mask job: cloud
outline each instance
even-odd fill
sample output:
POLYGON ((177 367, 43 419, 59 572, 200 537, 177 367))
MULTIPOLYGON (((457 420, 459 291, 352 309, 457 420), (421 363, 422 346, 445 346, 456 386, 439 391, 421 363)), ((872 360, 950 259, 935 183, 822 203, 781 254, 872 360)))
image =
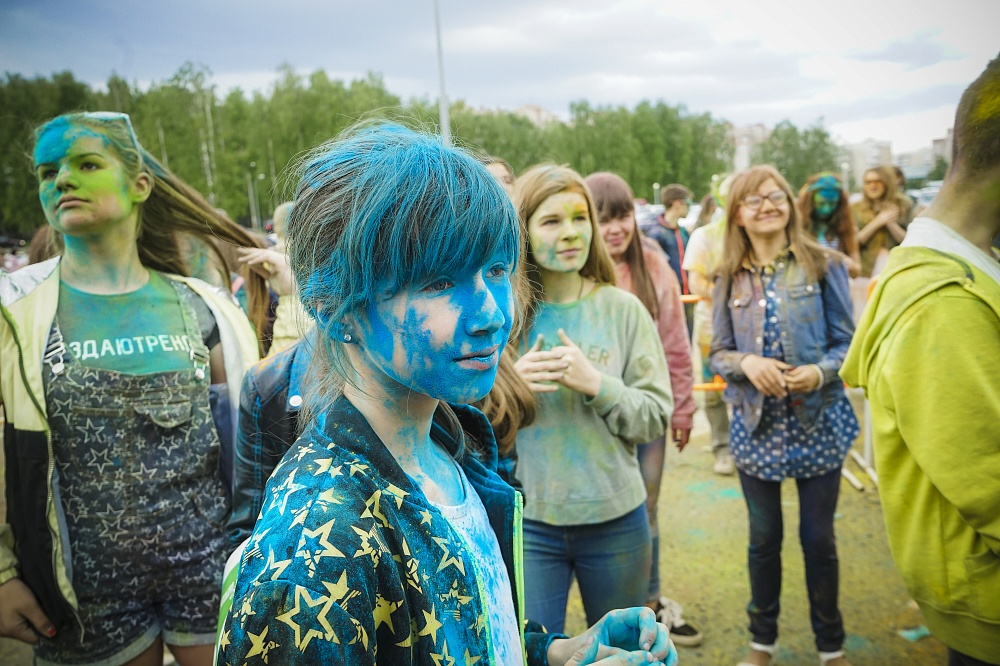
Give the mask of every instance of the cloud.
POLYGON ((857 54, 855 58, 864 62, 889 62, 903 65, 910 70, 921 69, 948 60, 959 60, 961 56, 954 48, 948 47, 938 42, 934 37, 940 33, 939 29, 922 32, 908 40, 891 42, 881 49, 857 54))

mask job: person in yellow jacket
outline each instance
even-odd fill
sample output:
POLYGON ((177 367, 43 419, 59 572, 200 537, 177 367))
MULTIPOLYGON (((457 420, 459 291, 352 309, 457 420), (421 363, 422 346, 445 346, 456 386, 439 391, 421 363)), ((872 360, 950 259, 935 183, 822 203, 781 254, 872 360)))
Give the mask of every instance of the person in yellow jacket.
POLYGON ((952 167, 936 199, 910 226, 901 247, 893 250, 859 325, 840 375, 851 385, 864 387, 870 403, 881 498, 893 557, 932 634, 948 646, 950 666, 1000 665, 1000 434, 1000 264, 990 243, 1000 232, 1000 57, 965 91, 956 113, 952 167))
POLYGON ((220 462, 220 441, 230 437, 243 374, 257 358, 257 337, 230 295, 192 277, 182 241, 192 239, 214 249, 214 241, 251 245, 249 234, 218 215, 201 196, 162 167, 140 147, 128 115, 112 113, 82 113, 57 117, 36 129, 33 155, 41 205, 50 226, 62 237, 62 255, 0 278, 0 403, 4 411, 6 522, 0 525, 0 634, 34 644, 37 664, 160 663, 165 642, 183 666, 211 663, 223 568, 227 554, 222 525, 230 506, 220 462))

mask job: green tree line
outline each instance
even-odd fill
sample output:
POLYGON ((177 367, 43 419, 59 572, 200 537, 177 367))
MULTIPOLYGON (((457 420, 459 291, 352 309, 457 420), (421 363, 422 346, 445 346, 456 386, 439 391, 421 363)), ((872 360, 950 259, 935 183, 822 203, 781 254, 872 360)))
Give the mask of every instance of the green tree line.
MULTIPOLYGON (((72 111, 118 111, 128 113, 144 148, 239 222, 248 225, 253 218, 266 219, 290 189, 282 177, 297 155, 333 137, 362 118, 388 117, 429 129, 437 129, 437 102, 417 99, 405 102, 388 90, 377 73, 349 82, 331 79, 321 69, 302 77, 287 65, 279 69, 277 81, 269 91, 248 93, 237 88, 221 96, 206 68, 187 63, 169 79, 143 89, 113 74, 104 90, 91 88, 68 72, 31 79, 7 72, 0 85, 0 233, 26 237, 46 221, 38 204, 30 157, 33 128, 53 116, 72 111)), ((553 122, 539 126, 513 112, 476 110, 459 101, 451 105, 452 135, 457 143, 507 160, 519 172, 538 162, 566 163, 583 174, 606 169, 624 176, 638 196, 650 197, 653 183, 683 183, 699 194, 707 192, 712 175, 729 170, 734 149, 729 124, 706 113, 691 113, 683 107, 645 101, 634 107, 594 107, 584 100, 571 104, 569 122, 553 122)), ((806 130, 807 139, 814 130, 829 143, 829 138, 819 126, 806 130)), ((780 163, 782 156, 772 150, 765 158, 780 163)), ((810 143, 801 150, 816 155, 816 147, 810 143)))

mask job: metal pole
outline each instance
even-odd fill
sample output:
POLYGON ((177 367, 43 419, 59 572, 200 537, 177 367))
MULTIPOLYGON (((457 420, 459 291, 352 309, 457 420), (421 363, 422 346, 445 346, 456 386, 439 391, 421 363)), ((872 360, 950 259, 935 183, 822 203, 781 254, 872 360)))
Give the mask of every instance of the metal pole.
POLYGON ((436 26, 437 48, 440 87, 439 102, 439 113, 442 137, 445 145, 451 145, 451 139, 449 109, 447 97, 445 90, 445 82, 440 22, 439 0, 434 0, 435 26, 436 26))

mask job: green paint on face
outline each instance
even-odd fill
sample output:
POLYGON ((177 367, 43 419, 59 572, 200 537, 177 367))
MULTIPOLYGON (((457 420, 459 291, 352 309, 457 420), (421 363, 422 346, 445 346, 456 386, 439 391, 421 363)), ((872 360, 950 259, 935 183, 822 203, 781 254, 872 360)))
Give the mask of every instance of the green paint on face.
POLYGON ((104 135, 88 127, 58 121, 50 124, 39 138, 34 153, 40 203, 49 223, 66 235, 67 241, 78 235, 88 235, 106 227, 109 222, 118 222, 135 213, 136 202, 127 175, 104 135))
POLYGON ((539 205, 528 221, 528 234, 530 244, 538 270, 559 273, 578 272, 587 262, 593 238, 593 230, 586 199, 579 192, 565 191, 549 197, 539 205))

